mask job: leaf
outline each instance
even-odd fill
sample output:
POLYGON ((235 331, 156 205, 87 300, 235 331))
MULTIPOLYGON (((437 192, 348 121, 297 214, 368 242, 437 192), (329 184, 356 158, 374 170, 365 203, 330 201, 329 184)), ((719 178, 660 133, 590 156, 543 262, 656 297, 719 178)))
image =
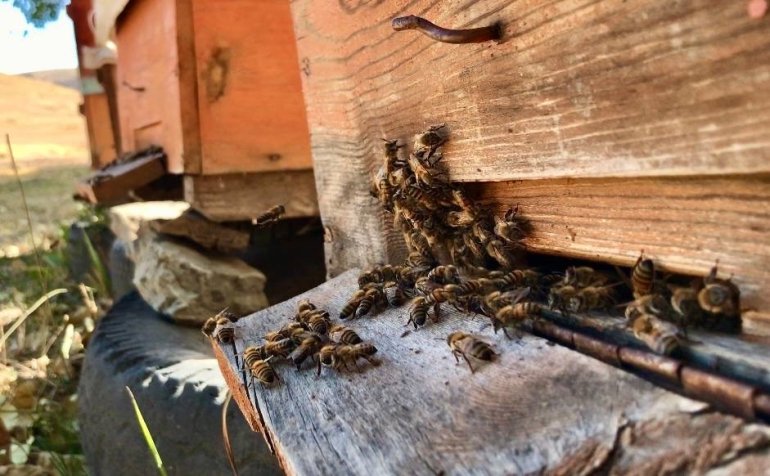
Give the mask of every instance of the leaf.
POLYGON ((125 386, 131 400, 142 434, 149 449, 154 459, 158 472, 162 476, 167 476, 167 473, 149 429, 144 419, 135 397, 128 386, 125 386))

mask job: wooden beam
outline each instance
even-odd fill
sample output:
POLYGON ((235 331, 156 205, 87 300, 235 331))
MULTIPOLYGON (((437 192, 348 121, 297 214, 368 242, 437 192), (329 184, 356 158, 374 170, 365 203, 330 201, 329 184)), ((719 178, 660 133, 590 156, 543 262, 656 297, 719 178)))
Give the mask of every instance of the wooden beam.
POLYGON ((429 124, 447 123, 454 136, 446 151, 453 181, 478 181, 570 177, 645 176, 770 172, 770 96, 764 93, 770 86, 770 22, 748 18, 744 1, 724 5, 705 0, 691 2, 558 0, 545 4, 537 0, 487 0, 468 2, 381 2, 364 7, 302 0, 291 2, 301 61, 307 67, 303 79, 315 160, 324 163, 339 154, 349 156, 348 166, 359 171, 379 152, 379 138, 409 137, 429 124), (438 43, 415 31, 394 32, 390 20, 408 14, 420 15, 443 26, 456 28, 479 27, 501 22, 504 28, 503 41, 460 45, 438 43))
MULTIPOLYGON (((684 454, 682 468, 697 464, 698 442, 711 441, 706 435, 718 422, 735 424, 741 440, 752 430, 739 420, 713 411, 718 419, 700 427, 697 414, 704 406, 652 385, 636 377, 598 361, 533 336, 525 336, 518 342, 493 333, 483 318, 459 315, 448 310, 439 322, 405 333, 406 308, 388 310, 373 318, 358 319, 349 324, 361 337, 377 346, 380 366, 361 365, 363 370, 338 373, 326 368, 319 378, 310 364, 301 372, 284 362, 273 362, 282 381, 270 389, 257 384, 245 392, 241 371, 235 366, 232 346, 214 343, 226 379, 253 428, 263 428, 287 474, 523 474, 567 467, 612 467, 622 461, 612 455, 615 451, 627 457, 641 450, 633 440, 619 438, 625 431, 670 424, 682 417, 684 426, 690 428, 673 442, 667 441, 644 448, 647 463, 664 463, 674 451, 684 454), (445 342, 447 334, 458 329, 474 333, 494 345, 500 355, 496 362, 478 366, 473 375, 462 360, 456 365, 445 342), (588 447, 592 448, 590 460, 580 465, 575 460, 588 447)), ((239 320, 235 325, 235 348, 241 353, 245 346, 260 344, 263 335, 289 321, 300 299, 307 299, 336 316, 356 286, 357 270, 350 271, 300 296, 239 320)), ((770 454, 758 444, 753 454, 766 461, 770 454)), ((657 441, 651 432, 646 438, 640 432, 634 440, 657 441)))
POLYGON ((131 192, 148 184, 164 176, 166 172, 165 165, 165 155, 161 149, 148 152, 140 152, 125 160, 116 162, 94 173, 86 179, 78 183, 76 187, 76 195, 90 203, 99 203, 105 205, 124 203, 129 197, 131 192))
POLYGON ((285 217, 305 217, 318 215, 318 204, 316 199, 315 182, 312 170, 293 171, 241 174, 215 175, 208 176, 188 175, 184 178, 185 199, 194 208, 213 221, 236 221, 251 220, 275 205, 283 204, 286 210, 285 217))
MULTIPOLYGON (((452 181, 487 182, 524 179, 572 187, 582 187, 568 178, 650 177, 648 184, 674 184, 651 179, 658 176, 696 176, 687 187, 690 199, 673 200, 671 208, 653 195, 646 201, 630 196, 628 207, 618 202, 606 220, 597 208, 590 217, 552 201, 568 199, 572 191, 551 188, 538 203, 536 189, 525 186, 537 226, 535 237, 528 242, 533 250, 628 264, 643 246, 673 270, 700 273, 719 256, 728 272, 737 272, 751 304, 766 305, 758 290, 767 284, 767 226, 757 218, 769 206, 762 182, 752 182, 751 174, 770 171, 770 96, 764 94, 770 83, 770 22, 750 19, 742 2, 720 5, 703 0, 688 2, 555 0, 551 2, 486 0, 462 3, 429 1, 368 3, 365 7, 298 0, 291 3, 297 37, 322 219, 327 230, 327 269, 330 277, 352 267, 402 260, 403 245, 375 200, 368 196, 368 180, 382 159, 382 138, 410 139, 430 124, 447 123, 451 134, 444 158, 452 181), (480 27, 500 20, 506 29, 503 42, 459 45, 437 43, 415 31, 393 32, 391 19, 404 14, 418 14, 447 27, 480 27), (745 175, 759 196, 735 195, 726 206, 720 199, 698 199, 697 184, 721 184, 720 179, 700 180, 703 176, 745 175), (579 227, 574 243, 567 230, 579 227), (662 231, 640 222, 639 214, 662 231), (697 201, 711 204, 698 210, 697 201)), ((716 198, 723 192, 716 187, 699 192, 716 198)), ((620 182, 614 182, 603 193, 620 192, 620 182)), ((676 193, 669 190, 663 195, 673 199, 676 193)), ((640 187, 648 193, 661 189, 640 187)))

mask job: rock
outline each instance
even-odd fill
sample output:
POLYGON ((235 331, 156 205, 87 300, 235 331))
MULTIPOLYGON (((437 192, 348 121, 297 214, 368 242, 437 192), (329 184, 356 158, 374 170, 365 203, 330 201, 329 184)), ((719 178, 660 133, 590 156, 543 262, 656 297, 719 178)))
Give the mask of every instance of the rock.
POLYGON ((111 207, 109 211, 110 227, 115 236, 127 245, 128 256, 132 256, 131 251, 131 245, 138 237, 138 232, 143 223, 158 219, 169 220, 177 218, 189 208, 189 203, 178 201, 151 201, 147 202, 137 202, 111 207))
POLYGON ((215 250, 230 254, 243 250, 249 245, 250 234, 248 230, 240 227, 213 222, 193 209, 189 209, 173 220, 153 220, 150 224, 150 228, 164 235, 170 235, 190 240, 207 249, 215 250))
POLYGON ((135 273, 133 283, 144 299, 156 310, 171 317, 177 323, 199 326, 208 318, 225 308, 238 315, 244 315, 266 307, 268 303, 264 290, 266 279, 264 274, 236 258, 220 255, 209 257, 189 247, 161 236, 147 228, 140 230, 140 238, 134 245, 135 273))

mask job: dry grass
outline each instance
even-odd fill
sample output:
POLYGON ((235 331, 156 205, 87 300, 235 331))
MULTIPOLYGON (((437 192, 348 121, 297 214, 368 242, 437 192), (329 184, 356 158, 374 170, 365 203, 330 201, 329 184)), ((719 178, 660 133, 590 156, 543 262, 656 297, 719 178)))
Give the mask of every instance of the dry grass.
POLYGON ((77 386, 85 345, 96 322, 108 302, 105 296, 95 296, 91 289, 71 280, 67 273, 66 229, 73 220, 93 221, 91 212, 72 201, 73 183, 88 172, 84 124, 77 112, 78 92, 28 79, 21 80, 0 76, 0 128, 11 131, 20 172, 16 175, 5 146, 0 154, 0 313, 0 474, 85 474, 76 418, 77 386), (16 177, 21 181, 27 199, 25 208, 16 177), (31 235, 27 223, 27 211, 32 227, 31 235), (40 254, 34 254, 33 237, 40 254))

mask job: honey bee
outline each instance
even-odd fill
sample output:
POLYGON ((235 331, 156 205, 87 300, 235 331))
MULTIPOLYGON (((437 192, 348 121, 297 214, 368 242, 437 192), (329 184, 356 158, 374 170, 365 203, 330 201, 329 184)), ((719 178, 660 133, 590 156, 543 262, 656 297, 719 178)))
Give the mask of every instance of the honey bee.
POLYGON ((644 314, 650 314, 656 316, 666 316, 670 314, 670 309, 669 304, 663 296, 658 294, 648 294, 639 297, 627 305, 625 311, 625 318, 632 322, 637 316, 644 314))
POLYGON ((493 350, 490 345, 480 340, 469 334, 459 331, 450 334, 447 338, 447 343, 451 350, 457 362, 459 363, 459 356, 462 356, 468 365, 472 373, 476 372, 470 361, 469 357, 484 361, 493 361, 497 354, 493 350))
POLYGON ((375 303, 378 299, 380 294, 383 294, 379 289, 375 288, 370 288, 365 291, 362 299, 361 299, 355 312, 355 317, 359 318, 369 313, 375 305, 375 303))
POLYGON ((264 352, 269 356, 287 358, 291 352, 295 349, 296 346, 294 342, 291 338, 286 338, 276 341, 269 341, 264 344, 264 352))
POLYGON ((323 337, 317 334, 310 334, 303 338, 301 342, 291 353, 288 357, 296 366, 298 371, 300 369, 303 362, 309 357, 317 353, 320 349, 323 343, 323 337))
POLYGON ((503 307, 520 302, 524 298, 530 294, 531 288, 527 287, 503 292, 499 291, 495 291, 486 295, 484 298, 484 302, 487 307, 492 310, 497 310, 503 307))
POLYGON ((428 273, 427 278, 429 280, 439 284, 448 284, 452 283, 455 284, 459 283, 460 279, 458 269, 453 265, 442 265, 434 268, 428 273))
POLYGON ((278 329, 280 330, 268 332, 263 338, 267 341, 276 341, 287 338, 291 338, 295 330, 299 329, 306 330, 304 325, 299 322, 291 322, 278 329))
POLYGON ((285 212, 285 209, 283 205, 278 205, 273 207, 253 220, 253 224, 260 226, 265 226, 277 222, 280 218, 285 212))
POLYGON ((306 311, 301 317, 301 322, 305 324, 311 331, 322 335, 326 334, 330 324, 328 312, 324 311, 312 310, 314 311, 306 311))
POLYGON ((498 289, 493 279, 483 278, 476 279, 463 281, 463 282, 459 284, 455 294, 459 295, 478 294, 485 295, 498 289))
POLYGON ((519 226, 514 222, 514 217, 519 207, 515 209, 510 209, 505 213, 505 219, 495 216, 494 234, 499 238, 511 244, 516 244, 518 240, 523 234, 519 226))
POLYGON ((316 310, 316 306, 313 303, 306 299, 299 301, 298 306, 297 314, 301 314, 304 312, 316 310))
POLYGON ((425 296, 418 296, 413 299, 410 307, 409 316, 409 320, 406 325, 413 324, 415 329, 421 326, 425 325, 431 305, 425 296))
POLYGON ((247 367, 253 379, 255 379, 265 385, 270 385, 274 383, 279 379, 276 373, 267 360, 256 359, 251 361, 250 365, 247 367))
POLYGON ((201 331, 206 337, 211 337, 213 333, 217 326, 217 322, 215 318, 211 317, 206 320, 203 325, 201 331))
POLYGON ((227 344, 234 344, 235 334, 235 328, 229 325, 223 326, 219 323, 213 335, 220 343, 227 344))
POLYGON ((330 338, 338 343, 343 344, 348 344, 352 345, 361 343, 362 339, 358 335, 356 332, 349 328, 340 324, 334 324, 329 330, 329 334, 330 338))
POLYGON ((515 265, 513 258, 504 243, 498 239, 493 239, 488 242, 486 248, 488 255, 500 264, 504 268, 511 268, 515 265))
POLYGON ((243 359, 244 363, 247 368, 251 367, 255 361, 260 360, 266 360, 269 356, 265 350, 264 344, 259 346, 251 346, 247 347, 243 353, 243 359))
POLYGON ((631 279, 632 288, 634 297, 638 298, 652 293, 655 283, 655 267, 654 262, 650 259, 645 259, 643 253, 642 253, 635 264, 632 272, 631 279))
POLYGON ((557 309, 563 311, 567 310, 567 305, 572 298, 577 294, 577 290, 574 286, 568 285, 561 285, 559 286, 555 286, 550 289, 548 299, 548 306, 552 309, 557 309))
POLYGON ((681 346, 681 341, 678 328, 673 324, 662 320, 650 314, 642 314, 634 319, 632 326, 634 335, 656 353, 663 355, 669 355, 681 346))
POLYGON ((356 369, 359 369, 357 361, 362 358, 366 360, 373 365, 378 365, 372 356, 377 353, 377 348, 373 345, 369 343, 359 343, 354 345, 340 344, 329 344, 322 347, 319 353, 319 359, 318 374, 320 374, 320 365, 330 367, 338 371, 343 367, 347 370, 350 370, 349 364, 353 364, 356 369))
POLYGON ((397 307, 403 304, 406 300, 406 295, 404 291, 401 286, 394 281, 390 281, 383 285, 383 292, 388 303, 392 307, 397 307))
POLYGON ((450 227, 457 228, 467 228, 473 225, 477 217, 471 213, 467 211, 463 210, 464 211, 452 211, 447 213, 446 218, 446 222, 450 227))
POLYGON ((494 284, 500 289, 527 286, 533 287, 538 284, 540 277, 540 273, 529 269, 522 269, 524 270, 516 269, 518 270, 513 270, 499 277, 493 278, 494 284))
POLYGON ((613 304, 613 294, 611 288, 605 286, 601 287, 590 286, 585 288, 580 289, 571 297, 567 303, 567 309, 572 312, 582 312, 597 309, 607 308, 613 304))
POLYGON ((507 331, 510 329, 516 331, 525 320, 532 318, 540 317, 543 309, 540 304, 533 302, 519 302, 514 304, 510 304, 497 311, 493 319, 493 327, 496 334, 499 329, 503 329, 504 333, 507 338, 511 338, 507 331))
POLYGON ((704 286, 698 293, 698 301, 702 309, 713 314, 721 314, 727 317, 740 317, 740 292, 737 286, 730 279, 726 280, 717 278, 717 268, 715 265, 704 280, 704 286))
POLYGON ((572 286, 576 288, 597 287, 605 285, 607 281, 607 277, 590 267, 584 266, 579 267, 569 267, 566 269, 564 279, 562 284, 568 286, 572 286))
POLYGON ((365 295, 365 291, 359 288, 354 294, 348 302, 343 307, 340 313, 340 319, 346 319, 352 316, 356 311, 360 303, 363 299, 365 295))

